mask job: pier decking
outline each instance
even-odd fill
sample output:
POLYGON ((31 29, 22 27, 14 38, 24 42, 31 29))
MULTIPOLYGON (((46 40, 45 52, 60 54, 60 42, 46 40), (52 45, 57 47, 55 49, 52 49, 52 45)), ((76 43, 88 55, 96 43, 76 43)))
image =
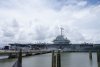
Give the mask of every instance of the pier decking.
MULTIPOLYGON (((0 50, 0 56, 9 56, 9 58, 14 58, 18 57, 19 51, 7 50, 0 50)), ((35 50, 31 50, 29 51, 22 51, 22 55, 23 57, 26 56, 38 55, 48 53, 50 53, 50 51, 45 51, 35 50)))

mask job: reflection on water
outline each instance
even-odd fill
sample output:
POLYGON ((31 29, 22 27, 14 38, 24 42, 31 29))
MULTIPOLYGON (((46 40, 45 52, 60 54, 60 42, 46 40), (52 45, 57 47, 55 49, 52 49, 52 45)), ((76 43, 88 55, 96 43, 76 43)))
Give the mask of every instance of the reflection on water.
POLYGON ((32 57, 28 57, 23 59, 23 67, 51 67, 51 54, 43 54, 45 55, 40 55, 32 57))
MULTIPOLYGON (((97 57, 96 53, 92 53, 92 59, 89 58, 89 53, 62 53, 61 56, 61 67, 100 67, 100 62, 98 65, 97 61, 97 57)), ((51 54, 45 54, 43 55, 34 56, 28 57, 24 57, 23 60, 23 64, 22 62, 23 66, 24 67, 51 67, 51 54)), ((0 60, 0 67, 13 67, 11 66, 15 63, 16 59, 3 59, 5 60, 0 60)))
MULTIPOLYGON (((27 57, 24 57, 22 61, 22 66, 25 67, 51 67, 51 54, 43 54, 45 55, 40 55, 27 57)), ((16 59, 3 59, 5 60, 0 60, 0 67, 13 67, 11 66, 15 63, 16 59)))
POLYGON ((16 59, 3 59, 1 60, 0 61, 0 67, 12 67, 12 66, 15 62, 16 59))
POLYGON ((97 60, 96 53, 93 53, 92 55, 92 59, 89 58, 89 53, 64 53, 60 56, 62 56, 61 59, 61 61, 62 67, 98 67, 97 64, 97 60))
POLYGON ((7 56, 0 56, 0 59, 7 59, 9 57, 7 56))

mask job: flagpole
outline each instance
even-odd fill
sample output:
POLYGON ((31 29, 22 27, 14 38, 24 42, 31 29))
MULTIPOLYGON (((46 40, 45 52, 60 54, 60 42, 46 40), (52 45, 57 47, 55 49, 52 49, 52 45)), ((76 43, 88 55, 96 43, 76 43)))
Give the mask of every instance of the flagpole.
POLYGON ((63 34, 63 30, 64 30, 61 26, 60 30, 61 28, 61 37, 63 34))

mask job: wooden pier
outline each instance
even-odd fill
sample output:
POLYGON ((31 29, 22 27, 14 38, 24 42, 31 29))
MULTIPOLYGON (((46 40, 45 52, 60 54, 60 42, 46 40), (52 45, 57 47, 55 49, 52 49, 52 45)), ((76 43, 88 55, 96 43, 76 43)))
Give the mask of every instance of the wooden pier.
MULTIPOLYGON (((22 57, 28 56, 39 55, 49 53, 52 51, 45 51, 35 50, 31 50, 29 51, 22 51, 22 57)), ((20 51, 7 50, 6 52, 6 50, 2 50, 1 52, 0 50, 0 56, 10 56, 7 58, 17 58, 19 54, 20 51)))

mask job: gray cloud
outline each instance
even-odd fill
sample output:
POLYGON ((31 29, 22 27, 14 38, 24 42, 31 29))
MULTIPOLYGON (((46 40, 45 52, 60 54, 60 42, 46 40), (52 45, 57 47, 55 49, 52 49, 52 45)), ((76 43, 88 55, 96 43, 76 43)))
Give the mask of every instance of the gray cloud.
POLYGON ((98 43, 100 40, 95 38, 100 36, 99 26, 100 24, 99 25, 100 18, 99 20, 100 12, 100 5, 93 5, 87 6, 88 2, 83 0, 82 0, 79 2, 76 0, 74 1, 66 0, 66 3, 65 0, 51 0, 53 1, 45 0, 41 1, 41 0, 6 0, 2 0, 4 1, 0 1, 1 5, 0 3, 0 38, 4 43, 7 42, 31 42, 42 41, 51 42, 56 36, 60 34, 59 27, 63 26, 65 30, 64 31, 66 37, 72 41, 72 43, 81 43, 85 41, 88 42, 93 42, 98 43), (16 20, 13 19, 15 18, 16 20))

